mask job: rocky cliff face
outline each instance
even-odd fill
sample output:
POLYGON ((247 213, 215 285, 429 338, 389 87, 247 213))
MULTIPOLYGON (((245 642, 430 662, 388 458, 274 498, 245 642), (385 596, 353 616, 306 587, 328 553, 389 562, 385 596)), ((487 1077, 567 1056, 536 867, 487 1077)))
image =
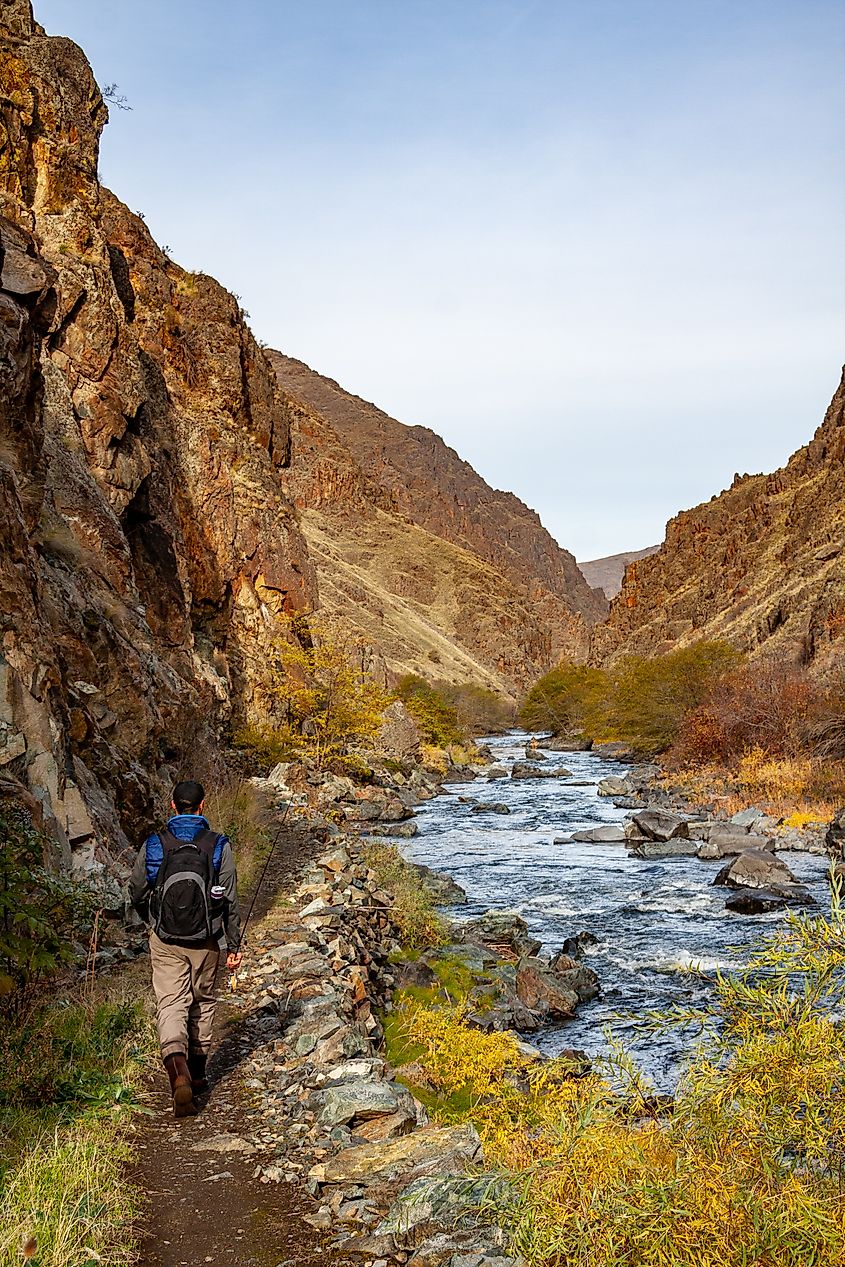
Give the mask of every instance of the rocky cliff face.
POLYGON ((772 653, 792 662, 815 664, 821 671, 841 652, 845 626, 845 378, 814 438, 775 474, 737 477, 729 490, 669 522, 663 547, 654 555, 628 566, 620 594, 613 601, 608 622, 594 630, 592 656, 600 662, 628 653, 656 653, 703 638, 725 638, 753 654, 772 653))
POLYGON ((239 715, 253 709, 276 613, 315 604, 315 574, 280 475, 291 457, 287 413, 270 367, 247 328, 234 298, 207 276, 185 273, 162 254, 140 220, 97 182, 98 141, 108 114, 83 53, 68 39, 45 37, 25 0, 15 0, 0 11, 0 210, 2 214, 0 484, 5 529, 0 548, 2 655, 0 662, 0 763, 6 784, 22 783, 41 801, 68 858, 88 867, 96 851, 125 844, 122 828, 143 824, 163 786, 239 715))
POLYGON ((587 585, 572 555, 561 549, 544 529, 537 515, 511 494, 494 490, 436 434, 423 427, 408 427, 292 358, 273 352, 271 358, 279 382, 290 401, 296 459, 286 477, 294 501, 303 511, 303 528, 319 565, 321 592, 325 605, 343 610, 377 641, 395 667, 449 677, 470 675, 496 686, 521 687, 548 669, 562 656, 584 659, 590 626, 607 611, 604 596, 587 585))

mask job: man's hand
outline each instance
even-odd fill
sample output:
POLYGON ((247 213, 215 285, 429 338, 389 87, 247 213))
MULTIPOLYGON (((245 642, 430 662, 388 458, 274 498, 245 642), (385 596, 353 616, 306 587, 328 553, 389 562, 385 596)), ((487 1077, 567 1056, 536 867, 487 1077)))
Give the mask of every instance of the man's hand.
POLYGON ((242 960, 242 953, 238 952, 230 952, 227 957, 226 964, 228 969, 235 970, 240 966, 242 960))

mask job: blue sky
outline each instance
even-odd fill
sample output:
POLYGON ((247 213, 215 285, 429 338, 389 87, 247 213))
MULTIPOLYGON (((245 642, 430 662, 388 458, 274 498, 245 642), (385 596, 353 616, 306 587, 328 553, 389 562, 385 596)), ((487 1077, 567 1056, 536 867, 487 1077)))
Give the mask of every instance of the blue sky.
POLYGON ((727 487, 736 471, 772 470, 809 437, 820 421, 845 360, 845 5, 826 0, 279 0, 107 3, 103 0, 36 0, 36 15, 50 33, 68 34, 84 46, 101 84, 116 81, 134 109, 114 111, 102 145, 102 177, 186 267, 205 269, 241 296, 257 337, 307 362, 406 422, 434 428, 495 486, 511 489, 536 509, 558 540, 582 559, 659 541, 667 517, 727 487))

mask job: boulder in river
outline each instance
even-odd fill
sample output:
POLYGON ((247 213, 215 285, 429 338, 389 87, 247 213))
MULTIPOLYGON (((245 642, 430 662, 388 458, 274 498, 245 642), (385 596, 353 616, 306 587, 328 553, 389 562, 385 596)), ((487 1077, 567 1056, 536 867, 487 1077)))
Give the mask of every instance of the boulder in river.
POLYGON ((540 751, 539 747, 529 745, 525 750, 525 759, 529 761, 540 762, 548 759, 544 752, 540 751))
POLYGON ((503 802, 496 802, 492 803, 478 803, 472 807, 471 812, 477 814, 488 814, 490 813, 502 815, 507 815, 511 813, 510 807, 503 802))
POLYGON ((415 871, 423 887, 430 895, 433 901, 438 905, 457 905, 467 903, 467 893, 447 873, 438 871, 421 864, 410 863, 411 868, 415 871))
POLYGON ((489 948, 498 954, 510 954, 513 958, 535 955, 540 948, 541 943, 529 935, 526 921, 514 911, 488 911, 484 915, 460 925, 460 933, 463 940, 472 944, 489 948))
POLYGON ((642 859, 655 860, 687 856, 696 856, 699 849, 698 843, 681 837, 677 837, 666 841, 656 841, 643 838, 629 840, 628 846, 631 856, 642 859))
POLYGON ((493 765, 488 768, 486 772, 487 781, 493 781, 506 778, 508 777, 508 771, 506 767, 502 765, 493 765))
POLYGON ((573 1016, 579 1002, 594 998, 599 992, 598 978, 592 970, 566 955, 560 954, 550 963, 535 957, 524 957, 518 964, 516 979, 516 990, 521 1003, 544 1019, 564 1019, 573 1016))
POLYGON ((623 843, 625 839, 625 833, 622 825, 608 824, 574 832, 569 839, 573 842, 606 844, 611 843, 623 843))
POLYGON ((630 781, 625 777, 609 776, 600 780, 597 787, 597 794, 602 797, 606 797, 610 798, 620 796, 627 796, 633 791, 633 787, 630 781))
POLYGON ((641 836, 650 841, 665 842, 676 839, 690 840, 687 820, 678 815, 662 809, 649 808, 632 815, 631 822, 641 836))
POLYGON ((781 886, 798 886, 797 878, 785 864, 768 850, 750 849, 740 854, 719 871, 713 882, 714 885, 726 885, 733 888, 777 889, 781 886))
POLYGON ((702 842, 698 851, 698 857, 705 860, 710 860, 736 856, 749 849, 759 849, 773 851, 777 842, 771 837, 751 834, 730 824, 713 823, 707 837, 702 842))
POLYGON ((735 911, 737 915, 764 915, 769 911, 778 911, 785 906, 810 906, 814 899, 801 884, 797 884, 796 891, 790 895, 767 888, 737 888, 725 903, 725 911, 735 911))
POLYGON ((531 761, 514 762, 511 772, 511 778, 516 780, 537 779, 572 778, 572 772, 565 768, 548 769, 539 767, 531 761))

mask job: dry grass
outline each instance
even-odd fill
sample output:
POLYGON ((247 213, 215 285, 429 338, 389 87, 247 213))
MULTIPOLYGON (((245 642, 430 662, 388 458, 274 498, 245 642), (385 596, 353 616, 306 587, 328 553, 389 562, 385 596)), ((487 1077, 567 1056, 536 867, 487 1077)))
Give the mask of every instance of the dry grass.
POLYGON ((756 747, 743 756, 735 768, 712 765, 697 766, 673 772, 666 779, 667 785, 678 791, 694 805, 713 804, 730 815, 754 806, 775 817, 784 819, 787 826, 801 827, 811 823, 828 823, 838 807, 845 803, 845 767, 840 763, 826 762, 814 757, 773 758, 756 747))

